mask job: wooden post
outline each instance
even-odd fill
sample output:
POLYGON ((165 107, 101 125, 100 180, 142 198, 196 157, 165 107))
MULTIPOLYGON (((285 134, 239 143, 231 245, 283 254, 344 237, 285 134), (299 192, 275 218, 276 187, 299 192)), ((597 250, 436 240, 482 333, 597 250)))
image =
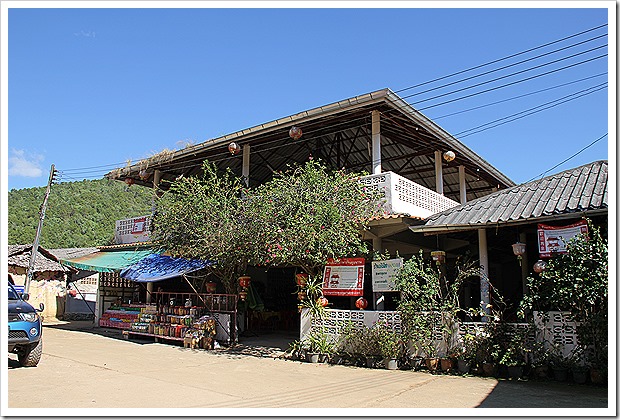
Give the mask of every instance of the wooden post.
POLYGON ((443 182, 442 159, 442 153, 438 149, 435 153, 435 168, 436 188, 436 192, 443 195, 443 182))
POLYGON ((465 176, 465 166, 461 164, 458 168, 459 172, 459 183, 460 199, 460 203, 464 205, 467 201, 467 190, 465 176))
MULTIPOLYGON (((480 270, 480 296, 484 311, 487 315, 490 313, 490 309, 486 306, 490 304, 489 278, 487 237, 486 237, 486 229, 479 229, 478 232, 479 248, 480 270)), ((483 317, 484 322, 488 321, 487 317, 483 317)))
POLYGON ((373 174, 378 174, 382 173, 381 152, 380 129, 380 112, 374 109, 371 114, 372 116, 371 128, 372 132, 372 162, 373 174))

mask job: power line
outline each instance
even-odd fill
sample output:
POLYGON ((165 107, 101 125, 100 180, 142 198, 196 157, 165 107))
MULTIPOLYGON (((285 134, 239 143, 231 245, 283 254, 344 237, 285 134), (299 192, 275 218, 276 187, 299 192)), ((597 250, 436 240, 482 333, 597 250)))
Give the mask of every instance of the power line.
POLYGON ((577 152, 561 162, 550 168, 544 172, 533 178, 525 182, 527 183, 532 181, 536 179, 536 178, 540 178, 544 177, 547 173, 558 167, 575 157, 604 138, 609 134, 607 133, 606 133, 600 137, 589 144, 577 152))
POLYGON ((415 85, 395 91, 397 93, 426 85, 438 81, 481 68, 521 55, 558 43, 593 31, 607 26, 607 24, 603 24, 598 26, 597 26, 575 34, 550 42, 538 46, 498 59, 460 71, 434 79, 415 85))

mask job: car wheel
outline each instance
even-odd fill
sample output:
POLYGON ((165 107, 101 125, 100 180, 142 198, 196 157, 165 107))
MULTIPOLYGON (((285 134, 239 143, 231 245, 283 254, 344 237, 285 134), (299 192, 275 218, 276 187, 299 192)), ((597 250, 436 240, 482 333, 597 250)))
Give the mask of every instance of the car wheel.
POLYGON ((39 340, 36 344, 31 346, 26 350, 22 352, 18 353, 18 360, 21 366, 26 367, 35 367, 39 363, 42 353, 42 340, 39 340))

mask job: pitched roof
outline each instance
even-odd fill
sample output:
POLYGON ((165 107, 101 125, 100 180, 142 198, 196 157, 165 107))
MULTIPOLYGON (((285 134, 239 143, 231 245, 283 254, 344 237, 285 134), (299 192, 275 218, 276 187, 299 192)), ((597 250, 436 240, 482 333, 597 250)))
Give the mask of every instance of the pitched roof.
MULTIPOLYGON (((53 271, 57 271, 66 272, 70 270, 59 263, 57 258, 47 250, 39 246, 35 261, 34 272, 53 271)), ((8 245, 8 265, 17 266, 28 269, 30 261, 32 248, 32 244, 25 245, 8 245)))
POLYGON ((97 252, 100 249, 93 247, 86 248, 71 248, 49 249, 48 251, 55 256, 58 260, 62 259, 66 259, 77 258, 97 252))
POLYGON ((453 151, 456 155, 454 161, 443 163, 444 194, 451 199, 459 199, 459 166, 464 166, 469 200, 488 194, 496 187, 505 188, 516 185, 509 178, 389 89, 383 89, 298 113, 226 135, 175 151, 166 150, 132 165, 115 169, 105 176, 110 179, 125 180, 130 177, 136 184, 152 187, 155 170, 161 171, 162 189, 168 189, 170 183, 180 176, 200 175, 203 160, 207 159, 216 163, 220 169, 230 167, 237 175, 241 175, 243 158, 241 154, 231 155, 227 148, 230 142, 235 142, 240 146, 250 145, 250 185, 260 184, 271 178, 274 171, 284 170, 288 164, 307 161, 309 154, 324 161, 330 166, 359 172, 364 171, 372 172, 370 151, 372 111, 380 111, 382 169, 400 174, 427 188, 435 189, 435 151, 453 151), (288 133, 293 124, 303 130, 303 136, 297 140, 291 139, 288 133))
POLYGON ((607 185, 608 161, 597 161, 550 176, 500 191, 428 217, 423 225, 410 227, 415 232, 437 233, 443 231, 466 230, 476 229, 488 225, 538 221, 586 213, 592 214, 606 212, 608 207, 608 196, 607 185))

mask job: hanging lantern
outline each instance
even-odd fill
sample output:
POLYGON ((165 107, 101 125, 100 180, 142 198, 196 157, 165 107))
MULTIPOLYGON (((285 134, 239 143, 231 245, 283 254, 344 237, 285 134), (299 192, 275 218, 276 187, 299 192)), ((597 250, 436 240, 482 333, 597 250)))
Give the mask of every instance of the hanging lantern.
POLYGON ((432 251, 431 254, 432 259, 435 261, 438 266, 445 262, 446 255, 445 251, 437 250, 439 251, 432 251))
POLYGON ((535 272, 541 274, 546 268, 547 263, 543 260, 538 260, 533 266, 534 273, 535 272))
POLYGON ((323 307, 326 307, 329 303, 328 299, 323 296, 317 299, 317 304, 323 307))
POLYGON ((307 285, 308 278, 308 274, 304 273, 300 273, 295 275, 296 283, 299 287, 303 287, 307 285))
POLYGON ((524 254, 525 256, 526 250, 526 243, 517 242, 514 244, 512 244, 513 251, 514 255, 516 255, 519 261, 519 265, 521 265, 523 257, 524 254))
POLYGON ((135 182, 136 181, 132 178, 128 178, 130 177, 126 178, 125 178, 124 182, 129 186, 133 185, 135 182))
POLYGON ((454 160, 455 158, 455 153, 452 151, 447 151, 443 153, 443 157, 446 162, 450 162, 454 160))
POLYGON ((239 296, 240 300, 245 301, 247 297, 247 291, 243 290, 239 292, 239 296))
POLYGON ((361 297, 356 300, 355 305, 358 309, 362 310, 366 309, 368 305, 368 302, 365 298, 361 297))
POLYGON ((293 126, 289 131, 289 135, 292 139, 297 140, 302 137, 302 131, 299 127, 293 126))
POLYGON ((233 142, 232 142, 228 145, 228 149, 231 154, 234 155, 238 154, 241 150, 241 148, 237 143, 233 142))
POLYGON ((146 170, 142 170, 139 172, 139 176, 142 180, 146 180, 149 176, 149 175, 146 170))
POLYGON ((214 282, 208 282, 207 284, 206 282, 206 287, 207 293, 215 293, 216 291, 217 284, 214 282))
POLYGON ((307 293, 304 291, 299 291, 297 295, 298 295, 298 300, 301 301, 305 300, 307 297, 307 293))
POLYGON ((239 284, 242 288, 246 288, 249 287, 251 280, 252 279, 248 276, 240 276, 238 280, 239 284))

